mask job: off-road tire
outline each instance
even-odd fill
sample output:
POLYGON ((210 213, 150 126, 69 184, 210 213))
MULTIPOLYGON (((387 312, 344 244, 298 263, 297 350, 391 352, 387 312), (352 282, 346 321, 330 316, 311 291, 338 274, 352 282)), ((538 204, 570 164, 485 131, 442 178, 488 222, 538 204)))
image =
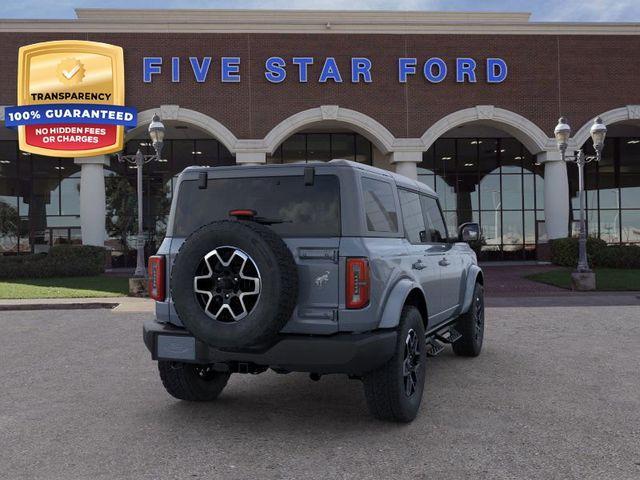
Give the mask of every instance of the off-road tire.
POLYGON ((462 335, 452 346, 454 353, 459 356, 474 357, 479 355, 482 348, 484 333, 484 291, 483 287, 480 283, 476 283, 474 289, 472 302, 469 310, 458 318, 455 329, 462 335))
POLYGON ((231 373, 218 372, 211 370, 206 365, 196 365, 187 363, 166 361, 158 361, 158 367, 161 380, 167 392, 174 397, 181 400, 190 401, 212 401, 218 397, 226 385, 231 373))
POLYGON ((298 296, 298 274, 296 264, 291 252, 280 236, 268 227, 251 221, 236 221, 224 220, 210 223, 193 232, 182 244, 172 267, 170 282, 172 299, 179 317, 189 331, 196 337, 212 346, 222 348, 240 348, 269 345, 292 315, 298 296), (233 322, 222 322, 207 315, 194 290, 194 276, 205 255, 217 248, 230 246, 240 250, 251 258, 258 270, 261 278, 260 295, 256 303, 245 317, 233 322))
POLYGON ((370 413, 375 417, 382 420, 406 423, 412 421, 417 415, 421 402, 424 387, 426 372, 426 350, 425 333, 422 315, 416 307, 409 305, 403 308, 398 329, 398 334, 395 352, 392 358, 382 367, 363 376, 364 391, 370 413), (416 372, 415 390, 411 396, 407 395, 404 372, 404 366, 406 359, 405 349, 411 331, 415 335, 420 354, 419 362, 416 372))

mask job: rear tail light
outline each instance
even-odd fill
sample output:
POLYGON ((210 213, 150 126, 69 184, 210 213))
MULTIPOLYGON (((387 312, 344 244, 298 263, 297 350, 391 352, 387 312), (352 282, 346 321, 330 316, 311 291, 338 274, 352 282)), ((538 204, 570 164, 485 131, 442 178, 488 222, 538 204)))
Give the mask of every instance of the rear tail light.
POLYGON ((149 285, 148 283, 149 297, 157 301, 164 301, 165 297, 165 257, 160 255, 149 257, 148 267, 149 285))
POLYGON ((368 259, 364 258, 348 258, 346 261, 346 307, 350 309, 357 309, 365 307, 369 303, 370 289, 370 280, 368 259))

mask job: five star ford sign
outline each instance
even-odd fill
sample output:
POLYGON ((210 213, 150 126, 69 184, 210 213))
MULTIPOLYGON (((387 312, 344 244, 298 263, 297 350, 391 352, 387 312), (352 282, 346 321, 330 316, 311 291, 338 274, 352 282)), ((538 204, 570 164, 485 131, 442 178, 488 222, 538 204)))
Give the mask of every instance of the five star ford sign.
POLYGON ((122 48, 104 43, 84 41, 52 41, 22 47, 19 51, 18 78, 18 106, 5 108, 5 126, 18 128, 20 149, 26 152, 59 157, 82 157, 112 153, 123 149, 124 127, 135 127, 137 123, 137 114, 134 108, 124 106, 124 65, 122 48))

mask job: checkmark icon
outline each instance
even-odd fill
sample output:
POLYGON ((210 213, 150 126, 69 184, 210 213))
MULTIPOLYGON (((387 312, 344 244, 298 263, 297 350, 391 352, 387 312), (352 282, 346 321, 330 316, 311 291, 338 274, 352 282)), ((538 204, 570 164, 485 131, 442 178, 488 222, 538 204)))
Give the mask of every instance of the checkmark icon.
POLYGON ((80 67, 80 65, 76 65, 74 68, 69 71, 65 70, 62 70, 62 72, 66 79, 70 79, 79 71, 80 67))

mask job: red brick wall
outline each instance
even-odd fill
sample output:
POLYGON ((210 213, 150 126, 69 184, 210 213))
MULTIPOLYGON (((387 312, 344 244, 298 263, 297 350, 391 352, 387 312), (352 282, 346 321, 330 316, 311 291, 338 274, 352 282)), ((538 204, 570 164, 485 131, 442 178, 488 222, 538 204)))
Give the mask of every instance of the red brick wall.
POLYGON ((224 124, 239 138, 261 138, 280 121, 297 112, 324 104, 335 104, 365 113, 383 124, 397 137, 418 137, 433 123, 448 113, 479 104, 490 104, 513 111, 531 120, 551 135, 559 114, 567 115, 576 130, 595 114, 629 104, 640 104, 640 36, 462 35, 222 34, 64 34, 2 33, 0 37, 0 57, 3 61, 0 77, 0 103, 8 106, 16 102, 17 53, 20 46, 40 41, 72 38, 106 42, 123 46, 125 52, 127 103, 141 110, 164 104, 175 104, 203 112, 224 124), (508 79, 500 84, 486 84, 483 67, 479 69, 477 84, 456 84, 453 63, 456 56, 467 56, 477 59, 480 68, 488 56, 505 58, 509 67, 508 79), (273 54, 289 59, 293 56, 315 56, 308 84, 298 84, 297 71, 290 65, 285 83, 271 84, 264 78, 264 60, 273 54), (450 68, 448 78, 440 84, 429 84, 420 74, 420 63, 433 55, 444 58, 450 68), (349 82, 349 58, 362 55, 373 60, 373 84, 349 82), (344 80, 343 84, 317 83, 317 77, 325 56, 336 56, 344 80), (220 83, 220 56, 240 56, 241 83, 220 83), (188 65, 188 56, 213 56, 212 65, 206 83, 196 83, 188 65), (162 76, 155 76, 152 84, 142 83, 142 56, 162 56, 165 60, 162 76), (402 56, 419 58, 418 73, 405 84, 399 84, 397 77, 397 59, 402 56), (173 55, 182 57, 181 83, 170 82, 170 59, 173 55))

